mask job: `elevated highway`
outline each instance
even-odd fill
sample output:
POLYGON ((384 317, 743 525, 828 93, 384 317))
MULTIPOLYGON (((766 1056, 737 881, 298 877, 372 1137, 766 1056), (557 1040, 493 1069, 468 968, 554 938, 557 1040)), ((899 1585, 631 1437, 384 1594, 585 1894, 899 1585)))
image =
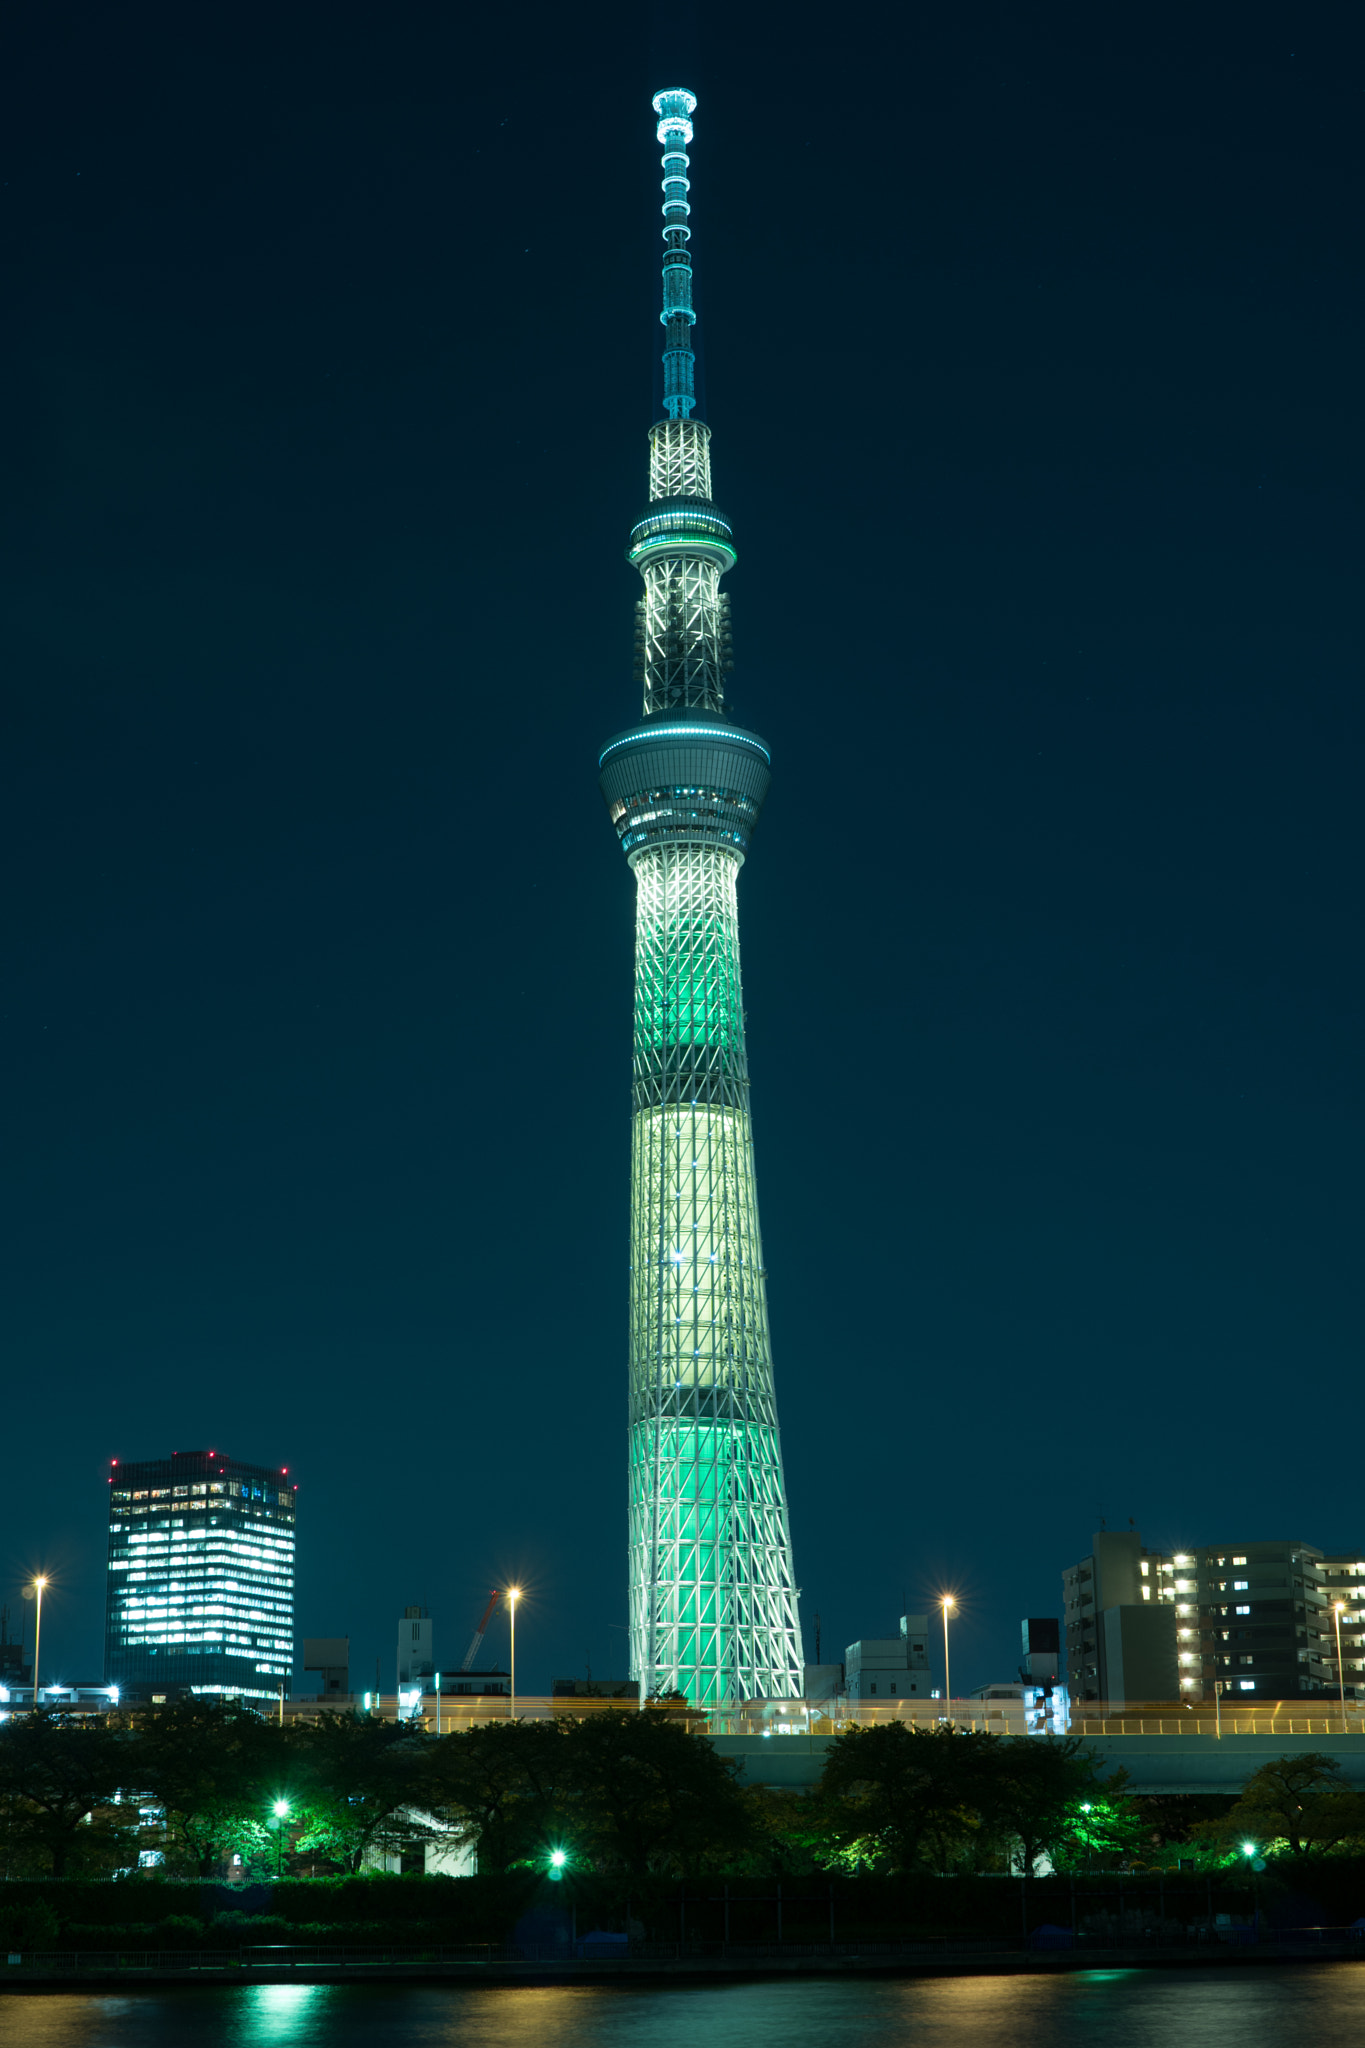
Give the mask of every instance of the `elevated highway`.
MULTIPOLYGON (((1105 1773, 1122 1767, 1134 1793, 1236 1793, 1256 1771, 1272 1759, 1319 1753, 1336 1759, 1344 1782, 1365 1791, 1365 1724, 1352 1709, 1343 1724, 1341 1716, 1226 1716, 1219 1733, 1211 1717, 1122 1715, 1074 1723, 1071 1732, 1093 1751, 1105 1773)), ((824 1732, 760 1730, 755 1723, 736 1731, 712 1731, 711 1738, 720 1754, 739 1760, 745 1782, 805 1790, 818 1782, 826 1752, 837 1736, 828 1722, 824 1732)), ((974 1719, 974 1725, 1003 1734, 1024 1733, 1011 1716, 974 1719)))

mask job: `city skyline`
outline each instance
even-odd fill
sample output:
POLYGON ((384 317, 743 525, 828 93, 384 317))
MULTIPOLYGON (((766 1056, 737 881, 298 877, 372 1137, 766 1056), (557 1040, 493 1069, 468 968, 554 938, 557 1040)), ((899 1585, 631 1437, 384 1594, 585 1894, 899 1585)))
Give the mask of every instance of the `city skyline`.
POLYGON ((748 1054, 759 1081, 763 1238, 804 1625, 841 1647, 955 1592, 954 1686, 994 1679, 1021 1616, 1057 1612, 1058 1573, 1105 1517, 1174 1552, 1255 1520, 1346 1556, 1359 1531, 1267 1429, 1291 1375, 1340 1405, 1359 1359, 1360 958, 1357 271, 1349 57, 1341 38, 1214 14, 1184 24, 1178 59, 1119 20, 1047 25, 968 8, 784 45, 741 9, 693 53, 648 54, 634 15, 394 26, 346 9, 292 14, 259 40, 198 17, 68 18, 61 7, 15 31, 5 180, 11 440, 4 501, 6 1126, 4 1342, 13 1460, 0 1522, 1 1601, 45 1569, 44 1660, 55 1678, 100 1670, 107 1460, 181 1443, 235 1445, 300 1479, 299 1631, 350 1633, 357 1673, 392 1655, 392 1616, 419 1599, 460 1654, 492 1585, 521 1584, 525 1680, 626 1669, 620 1370, 630 1231, 624 1024, 631 1002, 631 889, 590 784, 600 742, 631 706, 629 519, 639 502, 643 363, 657 351, 658 150, 641 114, 661 80, 687 78, 705 120, 698 374, 743 562, 731 709, 781 752, 743 892, 748 1054), (570 128, 551 193, 546 125, 570 128))

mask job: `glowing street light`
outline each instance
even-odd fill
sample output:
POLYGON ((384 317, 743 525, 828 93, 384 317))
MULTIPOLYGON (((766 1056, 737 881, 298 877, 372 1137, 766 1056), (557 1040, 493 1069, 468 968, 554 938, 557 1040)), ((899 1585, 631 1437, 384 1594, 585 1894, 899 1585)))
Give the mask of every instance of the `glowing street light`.
POLYGON ((47 1576, 38 1575, 23 1590, 23 1598, 36 1600, 35 1643, 33 1670, 32 1706, 34 1711, 38 1709, 40 1694, 40 1667, 41 1621, 43 1593, 48 1584, 47 1576))
POLYGON ((1344 1682, 1344 1668, 1341 1632, 1341 1618, 1345 1608, 1345 1603, 1337 1600, 1334 1604, 1334 1616, 1341 1716, 1343 1734, 1346 1728, 1346 1712, 1344 1682))
POLYGON ((282 1875, 282 1851, 286 1819, 291 1811, 289 1801, 281 1798, 274 1801, 272 1810, 274 1815, 277 1833, 277 1877, 282 1875))
POLYGON ((957 1606, 953 1595, 944 1595, 941 1603, 942 1607, 945 1661, 945 1696, 951 1711, 951 1694, 949 1648, 949 1624, 950 1612, 957 1606))
POLYGON ((1258 1844, 1254 1841, 1244 1841, 1241 1845, 1242 1853, 1249 1858, 1253 1858, 1257 1854, 1258 1844))
POLYGON ((517 1587, 508 1588, 507 1596, 510 1630, 510 1685, 511 1697, 510 1716, 514 1721, 516 1716, 515 1624, 516 1604, 521 1596, 521 1589, 517 1587))
POLYGON ((549 1861, 550 1865, 548 1875, 552 1881, 561 1881, 568 1859, 566 1852, 561 1849, 555 1849, 551 1854, 549 1861))

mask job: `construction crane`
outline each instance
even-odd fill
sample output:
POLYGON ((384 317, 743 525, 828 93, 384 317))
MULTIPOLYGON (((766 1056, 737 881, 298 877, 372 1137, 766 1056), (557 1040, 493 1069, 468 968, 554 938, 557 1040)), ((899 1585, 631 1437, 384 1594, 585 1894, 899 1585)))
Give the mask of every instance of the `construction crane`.
POLYGON ((480 1650, 486 1630, 500 1596, 500 1589, 493 1589, 486 1608, 465 1656, 461 1669, 464 1673, 470 1671, 480 1650))

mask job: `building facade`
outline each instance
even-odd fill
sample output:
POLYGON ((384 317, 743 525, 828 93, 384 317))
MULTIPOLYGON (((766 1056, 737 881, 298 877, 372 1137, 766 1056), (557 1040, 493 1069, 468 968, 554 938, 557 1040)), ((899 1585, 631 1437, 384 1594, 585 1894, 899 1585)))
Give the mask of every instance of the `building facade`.
POLYGON ((1336 1686, 1333 1613, 1320 1550, 1295 1538, 1218 1544, 1172 1556, 1171 1569, 1184 1670, 1197 1671, 1197 1683, 1187 1689, 1202 1698, 1212 1698, 1217 1681, 1233 1702, 1317 1697, 1336 1686), (1184 1661, 1197 1645, 1198 1667, 1184 1661))
POLYGON ((350 1654, 348 1637, 334 1638, 305 1638, 303 1645, 303 1669, 307 1675, 316 1675, 319 1681, 318 1690, 321 1695, 348 1699, 350 1692, 350 1654))
POLYGON ((435 1676, 433 1625, 428 1608, 421 1605, 408 1605, 398 1625, 397 1654, 397 1678, 400 1686, 435 1676))
POLYGON ((1241 1540, 1174 1552, 1148 1551, 1136 1531, 1097 1533, 1091 1555, 1063 1572, 1068 1684, 1074 1700, 1123 1701, 1212 1700, 1217 1685, 1231 1702, 1309 1698, 1337 1689, 1334 1601, 1342 1601, 1342 1645, 1348 1693, 1365 1682, 1365 1565, 1352 1558, 1327 1560, 1319 1549, 1298 1539, 1241 1540))
POLYGON ((845 1649, 843 1692, 848 1701, 881 1701, 932 1696, 928 1652, 928 1616, 910 1615, 901 1617, 898 1637, 882 1639, 861 1639, 845 1649))
POLYGON ((119 1686, 122 1697, 157 1701, 192 1695, 274 1699, 290 1688, 293 1667, 296 1489, 285 1471, 249 1464, 215 1451, 195 1451, 110 1467, 105 1683, 119 1686))
POLYGON ((637 888, 631 1213, 628 1464, 631 1674, 649 1694, 681 1692, 695 1705, 801 1696, 802 1655, 777 1416, 757 1202, 740 968, 736 884, 770 779, 767 744, 726 715, 723 678, 731 665, 729 606, 719 582, 737 558, 730 525, 712 498, 710 428, 696 416, 688 176, 694 95, 678 89, 654 97, 663 167, 664 417, 649 430, 649 504, 632 531, 627 556, 644 581, 636 621, 637 679, 644 689, 641 721, 610 740, 599 758, 600 785, 637 888))
POLYGON ((1327 1683, 1334 1689, 1338 1687, 1337 1656, 1338 1612, 1342 1670, 1341 1677, 1347 1697, 1365 1695, 1365 1562, 1352 1556, 1339 1557, 1325 1556, 1318 1562, 1327 1617, 1320 1626, 1320 1639, 1326 1631, 1327 1683))
POLYGON ((1188 1685, 1182 1679, 1176 1630, 1175 1595, 1166 1556, 1146 1550, 1137 1531, 1100 1531, 1093 1537, 1091 1553, 1063 1571, 1063 1586, 1067 1689, 1072 1701, 1171 1701, 1186 1694, 1197 1682, 1191 1673, 1188 1685))

